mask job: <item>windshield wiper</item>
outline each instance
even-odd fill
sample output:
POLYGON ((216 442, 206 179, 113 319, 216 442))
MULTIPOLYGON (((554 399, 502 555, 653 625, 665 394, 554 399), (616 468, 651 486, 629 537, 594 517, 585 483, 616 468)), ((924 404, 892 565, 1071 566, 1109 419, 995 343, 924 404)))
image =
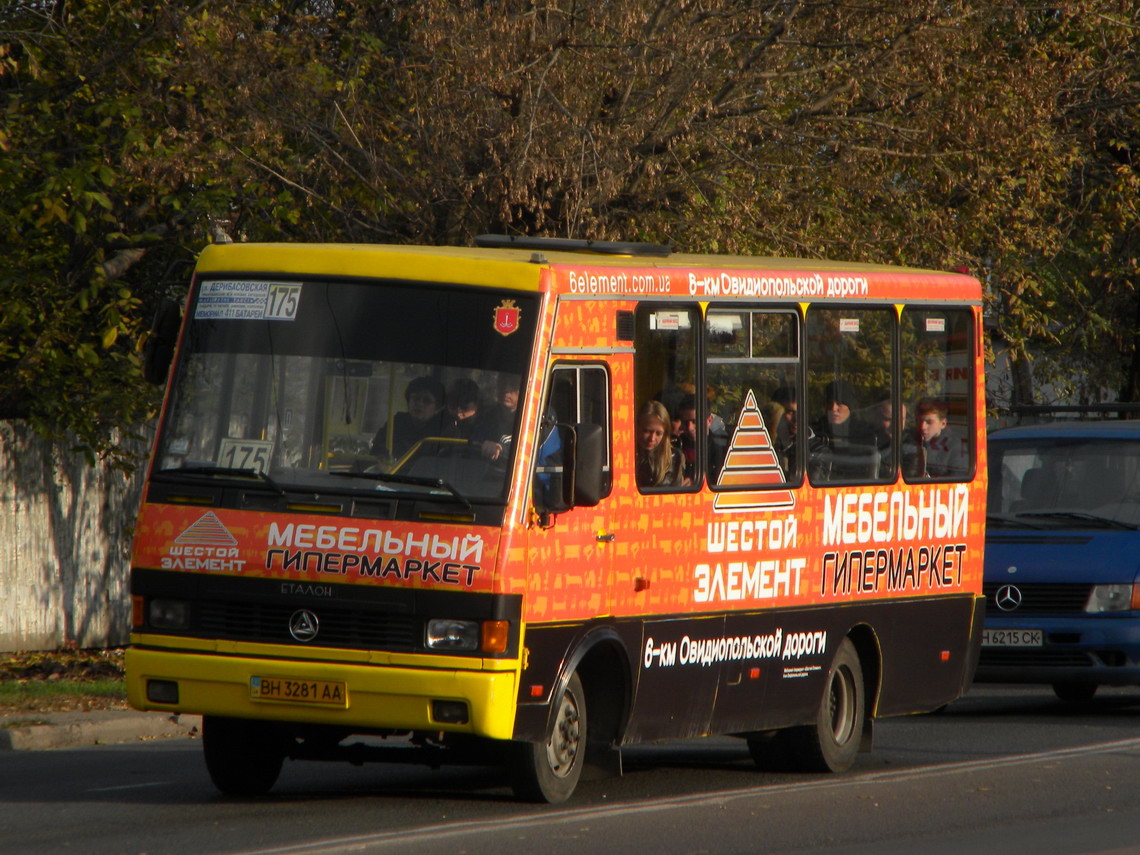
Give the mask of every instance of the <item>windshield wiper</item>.
POLYGON ((272 488, 280 495, 285 495, 284 489, 267 474, 257 469, 215 466, 193 466, 189 467, 175 467, 158 470, 155 474, 165 474, 222 476, 232 478, 240 478, 260 480, 272 488))
POLYGON ((473 509, 470 501, 444 479, 420 476, 348 471, 336 471, 328 474, 339 477, 358 478, 391 483, 425 487, 437 490, 444 490, 464 506, 468 510, 473 509))
POLYGON ((1016 515, 1022 518, 1027 517, 1049 519, 1067 519, 1095 523, 1102 527, 1129 530, 1137 530, 1137 525, 1094 514, 1076 511, 1059 511, 1042 511, 1022 512, 1016 515))
POLYGON ((1028 520, 1020 519, 1013 515, 989 513, 986 518, 988 524, 1019 528, 1036 529, 1040 529, 1043 527, 1028 520))

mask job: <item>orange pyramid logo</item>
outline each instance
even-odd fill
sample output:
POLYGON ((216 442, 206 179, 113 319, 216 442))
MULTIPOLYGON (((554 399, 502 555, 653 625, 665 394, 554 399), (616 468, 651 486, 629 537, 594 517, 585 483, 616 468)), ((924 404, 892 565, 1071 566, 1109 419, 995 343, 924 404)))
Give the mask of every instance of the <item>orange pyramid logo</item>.
POLYGON ((216 548, 237 546, 237 541, 213 511, 205 514, 181 533, 174 541, 181 545, 190 545, 207 546, 216 548))
POLYGON ((786 480, 778 457, 753 392, 749 389, 727 452, 724 465, 718 477, 717 485, 721 487, 772 485, 776 489, 734 490, 715 493, 714 510, 722 512, 738 511, 789 509, 795 506, 795 495, 783 485, 786 480))

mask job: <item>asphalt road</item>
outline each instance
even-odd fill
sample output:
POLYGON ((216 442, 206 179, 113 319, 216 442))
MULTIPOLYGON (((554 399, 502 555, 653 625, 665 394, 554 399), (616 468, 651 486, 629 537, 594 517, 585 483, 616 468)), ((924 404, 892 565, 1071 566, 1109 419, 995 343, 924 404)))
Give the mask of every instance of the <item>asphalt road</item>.
POLYGON ((0 754, 0 853, 183 853, 289 855, 340 853, 661 853, 984 853, 1113 853, 1140 850, 1140 690, 1108 690, 1081 707, 1061 705, 1046 688, 979 687, 941 714, 880 721, 874 750, 842 777, 757 773, 742 743, 730 738, 627 748, 623 778, 584 782, 572 802, 556 808, 516 803, 497 770, 289 763, 270 797, 258 800, 224 799, 209 784, 197 741, 177 739, 125 746, 0 754))

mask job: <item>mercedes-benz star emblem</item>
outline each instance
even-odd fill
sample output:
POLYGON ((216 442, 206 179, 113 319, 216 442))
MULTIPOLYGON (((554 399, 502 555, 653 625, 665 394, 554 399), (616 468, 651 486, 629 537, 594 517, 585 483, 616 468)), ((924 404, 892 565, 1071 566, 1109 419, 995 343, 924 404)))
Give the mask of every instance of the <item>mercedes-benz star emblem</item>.
POLYGON ((319 628, 319 619, 315 613, 307 609, 302 609, 293 613, 289 621, 289 632, 294 639, 301 642, 309 642, 316 638, 319 628))
POLYGON ((995 597, 995 602, 998 608, 1003 611, 1011 611, 1016 609, 1022 604, 1022 593, 1015 585, 1005 585, 997 590, 995 597))

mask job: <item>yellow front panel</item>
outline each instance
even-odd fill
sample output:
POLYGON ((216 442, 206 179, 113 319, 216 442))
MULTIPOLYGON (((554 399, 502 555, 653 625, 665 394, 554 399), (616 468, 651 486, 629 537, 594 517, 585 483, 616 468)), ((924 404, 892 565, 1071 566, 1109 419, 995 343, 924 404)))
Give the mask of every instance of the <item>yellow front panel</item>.
POLYGON ((126 653, 127 690, 131 705, 142 710, 165 710, 198 714, 401 730, 443 730, 509 740, 513 731, 517 684, 515 671, 489 672, 451 668, 399 667, 307 661, 296 659, 212 655, 207 653, 176 652, 132 647, 126 653), (347 706, 343 708, 251 700, 250 681, 253 676, 287 677, 296 679, 341 682, 347 686, 347 706), (469 722, 461 725, 439 723, 431 718, 432 700, 465 701, 469 708, 469 722), (146 699, 147 679, 176 681, 180 690, 178 705, 155 704, 146 699))

